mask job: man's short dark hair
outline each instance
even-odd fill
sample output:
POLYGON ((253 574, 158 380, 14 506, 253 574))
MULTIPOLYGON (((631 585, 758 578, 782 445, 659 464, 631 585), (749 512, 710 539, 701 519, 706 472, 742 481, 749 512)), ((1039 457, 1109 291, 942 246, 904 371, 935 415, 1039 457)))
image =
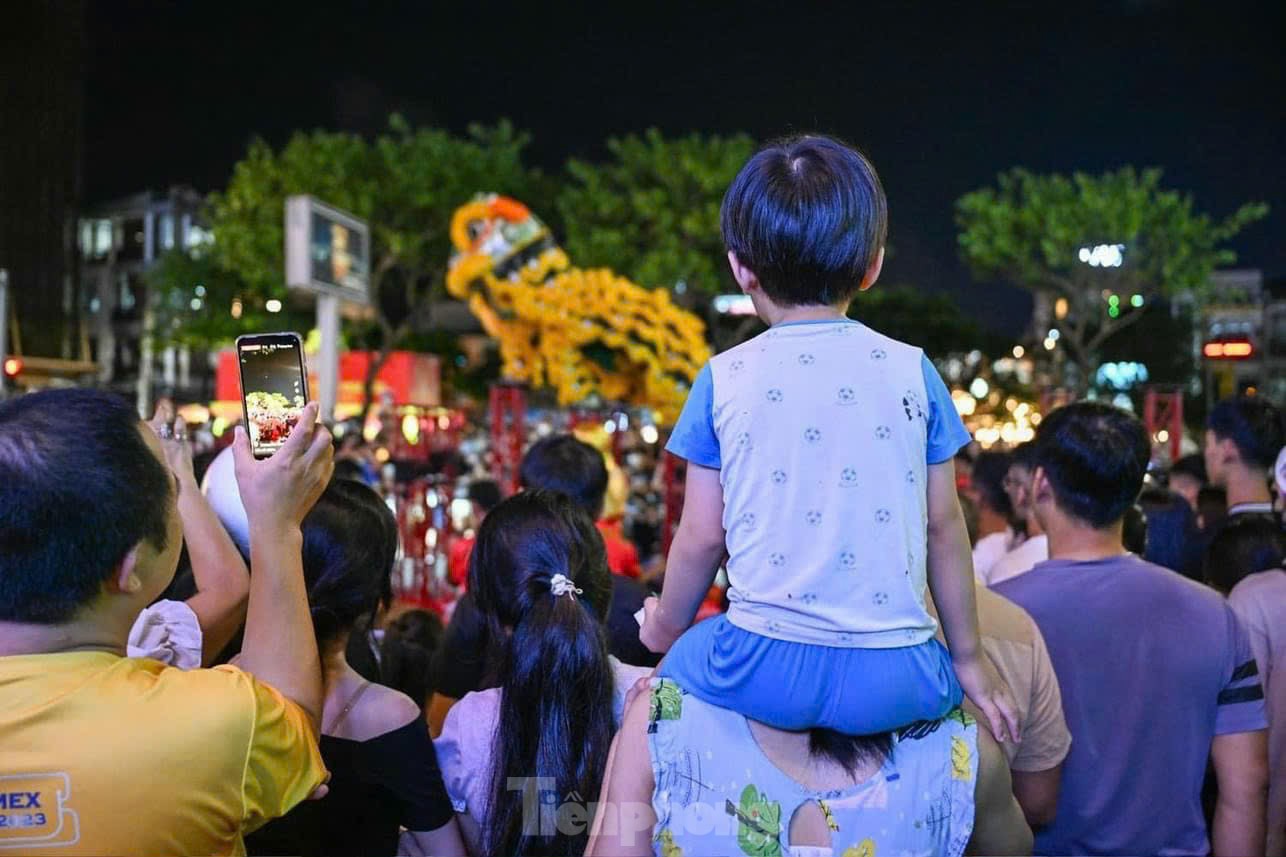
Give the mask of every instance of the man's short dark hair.
POLYGON ((855 149, 825 136, 803 136, 772 144, 755 154, 743 167, 726 192, 720 213, 723 241, 756 276, 767 295, 780 306, 833 305, 851 300, 858 292, 863 279, 884 244, 887 231, 887 201, 877 173, 867 159, 855 149))
POLYGON ((1018 466, 1030 471, 1034 470, 1038 463, 1037 458, 1037 449, 1034 441, 1027 441, 1019 444, 1009 451, 1009 461, 1010 467, 1018 466))
POLYGON ((115 395, 83 388, 32 393, 0 404, 0 620, 48 624, 68 621, 81 606, 93 600, 129 551, 144 539, 160 551, 167 543, 167 502, 173 490, 172 476, 143 440, 139 418, 131 405, 115 395))
POLYGON ((522 460, 520 471, 520 482, 524 489, 541 489, 563 493, 595 520, 601 516, 608 484, 608 473, 601 452, 571 435, 556 435, 541 440, 531 446, 522 460))
POLYGON ((468 499, 479 506, 484 514, 494 508, 504 499, 498 483, 490 479, 475 479, 468 484, 467 493, 468 499))
POLYGON ((1265 469, 1272 468, 1280 451, 1286 443, 1286 435, 1281 412, 1265 397, 1243 395, 1221 401, 1213 408, 1208 419, 1207 426, 1219 441, 1231 439, 1236 447, 1242 460, 1248 467, 1265 469))
POLYGON ((1041 422, 1035 438, 1036 463, 1046 474, 1058 505, 1064 512, 1098 529, 1119 521, 1139 496, 1150 456, 1150 447, 1145 429, 1133 415, 1104 403, 1084 401, 1055 409, 1041 422))
POLYGON ((1012 461, 1011 455, 1007 452, 987 450, 980 453, 974 463, 972 473, 972 484, 980 499, 997 514, 1010 521, 1015 513, 1004 487, 1004 482, 1012 461))
POLYGON ((1193 453, 1177 459, 1169 470, 1169 478, 1182 475, 1190 477, 1202 485, 1206 484, 1208 480, 1204 463, 1204 459, 1202 453, 1193 453))

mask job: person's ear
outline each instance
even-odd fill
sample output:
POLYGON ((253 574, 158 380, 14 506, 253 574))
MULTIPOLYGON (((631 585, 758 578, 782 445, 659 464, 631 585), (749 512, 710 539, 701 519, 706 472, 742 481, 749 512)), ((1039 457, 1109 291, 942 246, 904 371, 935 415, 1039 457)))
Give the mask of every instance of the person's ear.
POLYGON ((1031 502, 1038 504, 1046 502, 1052 502, 1054 498, 1053 491, 1047 475, 1043 468, 1038 466, 1034 471, 1029 484, 1029 490, 1031 494, 1031 502))
POLYGON ((1226 467, 1240 462, 1241 458, 1240 451, 1237 447, 1233 439, 1230 437, 1219 440, 1217 447, 1222 465, 1226 467))
POLYGON ((108 581, 108 588, 110 592, 119 594, 134 595, 142 589, 143 582, 138 573, 138 555, 141 545, 136 545, 125 556, 111 577, 108 581))
POLYGON ((881 272, 885 254, 885 247, 881 246, 874 260, 868 268, 864 276, 860 287, 860 291, 865 291, 874 286, 881 272))
POLYGON ((760 289, 760 285, 756 275, 741 262, 733 250, 728 250, 728 256, 729 264, 734 278, 744 293, 749 294, 760 289))

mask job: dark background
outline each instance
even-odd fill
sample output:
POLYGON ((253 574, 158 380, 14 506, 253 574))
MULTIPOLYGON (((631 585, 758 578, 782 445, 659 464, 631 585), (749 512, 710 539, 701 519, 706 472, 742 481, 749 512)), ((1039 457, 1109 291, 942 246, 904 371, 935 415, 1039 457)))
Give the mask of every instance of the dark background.
POLYGON ((1015 164, 1041 171, 1104 170, 1128 163, 1166 167, 1166 183, 1193 192, 1199 208, 1221 217, 1248 200, 1267 200, 1275 211, 1235 240, 1240 266, 1261 267, 1270 278, 1286 273, 1286 251, 1279 240, 1286 222, 1286 173, 1280 163, 1286 132, 1283 3, 1126 1, 1068 3, 873 3, 817 5, 733 3, 573 4, 126 2, 101 1, 87 4, 84 132, 84 199, 91 203, 140 190, 187 182, 203 192, 222 187, 254 134, 280 145, 296 129, 327 128, 374 134, 396 110, 413 122, 462 130, 467 123, 508 117, 534 135, 533 160, 552 172, 569 156, 600 157, 605 137, 655 126, 667 133, 745 131, 760 139, 804 129, 837 133, 865 149, 881 172, 890 198, 892 255, 885 279, 951 293, 986 325, 1014 331, 1026 320, 1030 299, 1009 286, 972 283, 956 256, 952 203, 1015 164))

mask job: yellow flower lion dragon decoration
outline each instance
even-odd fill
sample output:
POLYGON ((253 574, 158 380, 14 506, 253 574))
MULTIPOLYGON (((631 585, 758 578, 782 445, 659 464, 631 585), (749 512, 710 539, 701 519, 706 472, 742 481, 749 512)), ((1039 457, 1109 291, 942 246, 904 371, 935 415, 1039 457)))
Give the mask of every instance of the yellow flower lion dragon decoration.
POLYGON ((450 229, 454 250, 446 280, 449 293, 467 303, 489 334, 499 341, 506 379, 555 388, 560 406, 574 405, 596 394, 607 401, 651 408, 663 424, 673 423, 700 368, 711 357, 700 318, 672 303, 667 289, 645 289, 606 269, 584 270, 572 267, 567 254, 555 243, 549 228, 517 200, 492 194, 481 196, 455 210, 450 229))

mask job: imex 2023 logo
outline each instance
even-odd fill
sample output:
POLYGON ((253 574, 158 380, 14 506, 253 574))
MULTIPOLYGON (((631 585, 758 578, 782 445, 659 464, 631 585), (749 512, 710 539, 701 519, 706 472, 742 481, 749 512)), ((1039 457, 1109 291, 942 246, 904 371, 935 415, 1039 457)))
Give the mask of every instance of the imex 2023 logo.
POLYGON ((66 846, 76 843, 79 838, 78 815, 66 805, 71 793, 71 781, 66 773, 0 775, 0 851, 7 849, 66 846))

